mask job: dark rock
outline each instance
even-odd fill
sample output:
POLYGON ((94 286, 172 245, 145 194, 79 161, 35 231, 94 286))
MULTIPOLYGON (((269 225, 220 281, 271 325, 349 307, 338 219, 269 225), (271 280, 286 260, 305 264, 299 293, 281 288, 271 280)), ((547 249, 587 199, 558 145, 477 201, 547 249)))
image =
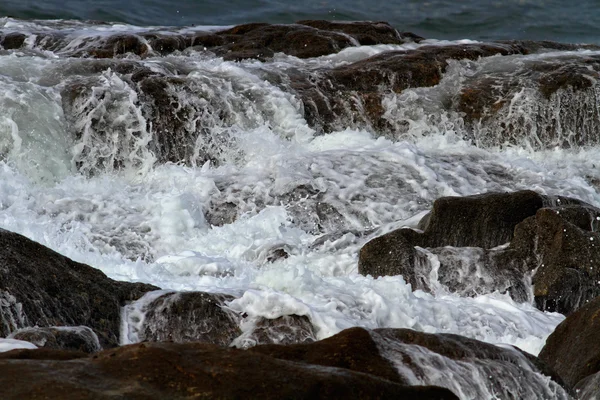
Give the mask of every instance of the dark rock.
POLYGON ((121 307, 128 301, 136 300, 146 292, 157 288, 151 285, 114 281, 98 270, 87 265, 75 262, 23 236, 0 229, 0 309, 0 337, 5 337, 17 330, 28 327, 71 326, 84 325, 93 329, 103 347, 117 346, 121 320, 120 315, 121 307))
POLYGON ((174 399, 194 397, 210 398, 313 399, 345 399, 350 398, 373 399, 393 398, 410 399, 458 399, 449 390, 436 387, 406 386, 363 372, 283 360, 254 352, 234 349, 225 349, 212 345, 197 343, 176 344, 172 343, 147 343, 122 347, 115 350, 98 353, 93 357, 71 361, 49 360, 42 362, 10 358, 12 351, 0 359, 0 385, 4 399, 15 399, 43 397, 47 399, 77 399, 86 398, 103 399, 114 398, 115 394, 128 398, 161 399, 174 399))
POLYGON ((423 247, 439 247, 443 246, 492 248, 507 243, 511 240, 515 226, 526 218, 533 215, 544 205, 545 197, 535 192, 528 190, 509 193, 491 193, 473 196, 457 197, 443 197, 435 201, 427 224, 424 231, 423 247))
POLYGON ((600 371, 600 342, 597 335, 600 330, 600 319, 598 315, 600 311, 600 298, 597 297, 586 305, 570 315, 562 322, 548 338, 538 357, 551 367, 570 385, 575 385, 583 379, 600 371))
POLYGON ((575 385, 574 390, 577 396, 577 399, 588 400, 595 399, 600 391, 600 372, 588 376, 580 381, 575 385))
POLYGON ((436 200, 431 211, 419 225, 424 228, 423 234, 410 229, 400 229, 371 240, 361 249, 359 257, 359 273, 377 276, 402 274, 415 288, 419 286, 414 275, 414 268, 417 256, 414 246, 432 248, 449 246, 458 247, 478 247, 489 249, 509 242, 512 238, 514 229, 519 222, 532 215, 547 202, 547 198, 532 191, 521 191, 512 193, 491 193, 480 195, 461 197, 446 197, 436 200))
POLYGON ((426 230, 422 233, 409 229, 398 229, 365 243, 359 254, 359 273, 372 276, 401 275, 414 289, 434 291, 434 285, 443 285, 447 290, 465 295, 473 295, 496 291, 507 292, 517 301, 529 301, 531 296, 526 282, 527 274, 537 271, 533 277, 535 303, 541 309, 569 314, 600 293, 600 268, 600 234, 596 233, 599 222, 600 210, 575 199, 543 196, 531 191, 522 191, 513 193, 496 193, 458 198, 449 197, 436 200, 432 210, 419 225, 426 230), (510 242, 509 246, 495 247, 510 242), (424 248, 418 251, 415 246, 424 248))
POLYGON ((318 20, 305 20, 297 22, 298 24, 310 26, 321 30, 338 32, 342 32, 353 37, 360 45, 395 44, 402 44, 408 41, 416 38, 423 39, 415 35, 407 33, 404 36, 386 22, 366 22, 362 21, 354 22, 342 22, 318 20))
POLYGON ((239 327, 239 318, 235 313, 225 308, 225 302, 233 300, 232 296, 221 294, 216 294, 201 292, 173 292, 160 295, 155 299, 152 293, 127 307, 126 317, 131 329, 129 335, 136 335, 137 341, 170 341, 179 343, 192 341, 216 344, 222 346, 229 346, 233 340, 242 333, 239 327))
POLYGON ((93 353, 101 350, 98 338, 94 332, 90 328, 83 326, 77 327, 52 327, 42 328, 38 327, 24 328, 12 333, 9 338, 26 341, 35 344, 39 348, 43 348, 61 350, 72 350, 87 353, 93 353))
POLYGON ((373 339, 377 344, 380 354, 401 366, 397 367, 399 374, 412 384, 416 381, 446 387, 466 398, 487 398, 492 393, 499 398, 568 398, 571 389, 551 367, 543 361, 516 348, 499 347, 462 336, 449 334, 429 334, 406 329, 391 329, 377 329, 372 332, 373 339), (545 376, 552 378, 549 383, 545 376))
POLYGON ((253 324, 252 328, 237 338, 233 343, 236 347, 246 348, 263 344, 279 344, 284 345, 300 343, 313 343, 316 339, 313 327, 308 317, 295 315, 286 315, 275 319, 260 318, 256 321, 245 321, 241 324, 253 324))
POLYGON ((24 33, 13 32, 5 35, 0 38, 0 44, 5 50, 18 49, 22 47, 27 37, 24 33))
POLYGON ((538 307, 543 310, 555 311, 565 314, 569 314, 600 294, 600 234, 588 229, 592 226, 587 224, 588 230, 582 229, 564 219, 559 211, 552 209, 541 209, 537 213, 531 227, 535 230, 535 246, 532 250, 537 256, 539 267, 533 278, 535 300, 538 307))

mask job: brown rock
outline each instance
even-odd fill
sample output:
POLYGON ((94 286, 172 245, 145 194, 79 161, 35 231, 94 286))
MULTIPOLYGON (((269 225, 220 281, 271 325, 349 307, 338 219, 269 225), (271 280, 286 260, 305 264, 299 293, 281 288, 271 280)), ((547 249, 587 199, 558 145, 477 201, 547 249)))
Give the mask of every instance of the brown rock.
POLYGON ((43 362, 10 358, 12 351, 0 359, 0 386, 4 400, 42 397, 48 399, 79 399, 83 398, 108 399, 116 395, 134 399, 175 399, 195 397, 209 398, 312 399, 344 399, 348 398, 375 399, 393 398, 412 399, 458 399, 449 390, 435 387, 407 387, 376 376, 341 368, 319 366, 284 360, 253 352, 233 349, 223 349, 213 345, 194 343, 181 344, 169 343, 149 343, 129 346, 99 353, 92 358, 64 361, 47 360, 43 362))
POLYGON ((562 322, 548 338, 544 347, 538 357, 551 367, 564 379, 566 383, 573 386, 583 379, 600 371, 600 342, 597 335, 600 330, 600 298, 597 297, 586 305, 570 315, 562 322))

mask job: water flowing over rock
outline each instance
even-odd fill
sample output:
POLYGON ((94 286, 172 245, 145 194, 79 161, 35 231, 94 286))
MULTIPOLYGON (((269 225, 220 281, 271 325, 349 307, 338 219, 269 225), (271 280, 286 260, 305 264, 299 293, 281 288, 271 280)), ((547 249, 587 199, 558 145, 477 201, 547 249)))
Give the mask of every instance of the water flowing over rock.
POLYGON ((311 343, 316 341, 316 336, 312 325, 308 317, 295 315, 286 315, 281 317, 273 319, 261 318, 251 321, 243 321, 241 325, 250 325, 250 327, 246 327, 244 333, 232 342, 232 346, 244 348, 265 344, 277 344, 286 345, 300 343, 311 343))
POLYGON ((200 292, 150 292, 136 302, 129 304, 124 311, 124 320, 126 324, 126 343, 149 341, 157 342, 168 341, 179 343, 191 341, 216 344, 222 346, 229 346, 234 339, 242 333, 239 327, 239 316, 225 307, 225 303, 234 299, 233 296, 200 292))
POLYGON ((411 229, 399 229, 374 239, 363 246, 359 259, 359 273, 376 276, 389 275, 403 275, 413 288, 435 292, 435 285, 442 285, 448 290, 466 296, 496 291, 507 292, 518 302, 535 300, 537 308, 569 314, 600 294, 598 266, 600 255, 597 245, 600 238, 596 232, 599 224, 600 210, 573 198, 543 196, 529 190, 512 193, 494 193, 460 198, 450 197, 436 200, 432 210, 419 224, 425 230, 421 233, 411 229), (529 293, 527 280, 533 274, 533 294, 529 293))
POLYGON ((102 350, 97 336, 94 331, 87 327, 79 326, 81 327, 54 327, 42 328, 38 327, 28 328, 24 328, 12 333, 9 338, 26 341, 34 344, 40 348, 54 349, 59 350, 69 350, 80 351, 86 353, 92 353, 102 350))
MULTIPOLYGON (((597 317, 600 309, 600 298, 596 298, 580 309, 568 316, 555 330, 548 338, 544 347, 540 353, 539 358, 545 362, 561 376, 567 384, 574 386, 585 378, 597 382, 597 377, 592 376, 600 371, 600 343, 598 339, 598 332, 600 328, 600 321, 597 317)), ((591 386, 594 383, 587 381, 591 386)))
POLYGON ((4 230, 0 230, 0 316, 0 336, 5 337, 20 329, 29 327, 76 326, 82 325, 91 328, 97 335, 103 347, 117 345, 120 329, 120 308, 128 301, 132 301, 142 296, 144 292, 157 289, 152 285, 114 281, 95 268, 75 262, 23 236, 4 230))

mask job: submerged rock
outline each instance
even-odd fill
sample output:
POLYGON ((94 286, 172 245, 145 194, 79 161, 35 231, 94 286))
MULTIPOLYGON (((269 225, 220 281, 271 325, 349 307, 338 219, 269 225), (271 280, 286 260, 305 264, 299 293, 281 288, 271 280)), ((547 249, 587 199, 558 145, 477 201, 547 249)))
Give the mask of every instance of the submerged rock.
POLYGON ((71 327, 52 327, 42 328, 38 327, 24 328, 12 333, 9 338, 26 341, 34 344, 40 348, 54 349, 59 350, 69 350, 80 351, 86 353, 93 353, 102 350, 97 336, 92 329, 84 326, 75 326, 71 327))
POLYGON ((239 317, 233 312, 225 308, 225 302, 233 300, 234 297, 227 295, 202 292, 164 292, 160 291, 149 293, 136 302, 128 305, 124 311, 124 319, 128 325, 126 342, 135 342, 148 341, 155 342, 170 341, 179 343, 191 341, 216 344, 222 346, 229 346, 234 339, 242 333, 239 327, 239 317))
POLYGON ((263 344, 277 344, 286 345, 300 343, 311 343, 317 341, 312 324, 309 318, 305 316, 291 315, 286 315, 281 317, 273 319, 261 318, 251 321, 243 321, 241 325, 250 325, 241 336, 235 339, 231 344, 237 347, 246 348, 263 344))
POLYGON ((114 281, 98 270, 87 265, 75 262, 21 235, 0 229, 0 311, 0 337, 5 337, 20 329, 35 326, 42 327, 83 325, 91 328, 98 337, 101 346, 106 347, 117 346, 121 321, 120 314, 121 308, 126 302, 136 300, 146 292, 158 288, 145 284, 114 281))

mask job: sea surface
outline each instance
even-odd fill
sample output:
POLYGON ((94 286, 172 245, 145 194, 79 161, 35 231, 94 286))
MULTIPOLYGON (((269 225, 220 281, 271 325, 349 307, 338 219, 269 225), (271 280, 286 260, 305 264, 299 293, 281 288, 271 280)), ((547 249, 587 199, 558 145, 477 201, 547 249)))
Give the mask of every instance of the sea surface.
MULTIPOLYGON (((600 207, 600 194, 592 182, 600 182, 600 146, 538 147, 535 132, 516 145, 483 146, 466 139, 459 116, 442 114, 431 101, 442 91, 459 91, 463 76, 497 67, 495 59, 453 63, 438 87, 390 94, 384 103, 387 117, 409 121, 403 134, 391 138, 374 130, 346 127, 325 135, 307 124, 300 101, 290 90, 262 79, 266 71, 307 70, 343 65, 386 51, 416 48, 418 44, 349 47, 337 54, 304 60, 279 54, 271 61, 232 62, 201 52, 151 57, 135 61, 168 75, 185 64, 185 78, 199 87, 196 95, 180 93, 179 103, 199 110, 201 98, 215 99, 189 128, 228 139, 218 145, 219 162, 159 163, 148 147, 151 136, 142 102, 120 73, 107 69, 98 74, 93 93, 77 113, 79 120, 70 121, 63 108, 63 89, 75 80, 87 77, 82 60, 44 50, 0 51, 0 227, 20 233, 75 260, 97 267, 114 279, 152 283, 164 289, 229 293, 238 297, 228 307, 242 314, 272 318, 288 314, 308 315, 320 340, 352 326, 409 328, 432 333, 454 333, 497 344, 510 344, 536 355, 564 315, 539 311, 529 302, 519 304, 500 292, 464 298, 439 286, 432 294, 413 290, 401 276, 375 278, 357 273, 358 252, 365 241, 401 226, 415 227, 437 198, 530 188, 544 194, 571 196, 600 207), (298 186, 321 192, 339 215, 327 225, 316 226, 313 199, 298 186), (218 227, 207 220, 208 212, 233 204, 239 217, 218 227), (271 249, 284 249, 290 256, 270 262, 271 249), (228 110, 230 118, 225 122, 211 104, 228 110), (92 130, 99 118, 108 121, 101 133, 92 130), (73 123, 87 133, 79 137, 71 135, 73 123), (102 162, 119 158, 119 169, 102 162)), ((172 26, 171 31, 192 26, 224 26, 257 21, 288 23, 303 19, 354 20, 386 20, 398 29, 430 38, 424 45, 444 45, 490 39, 547 39, 568 42, 600 43, 600 6, 591 0, 575 3, 535 0, 493 2, 407 1, 300 2, 256 1, 211 2, 183 1, 23 1, 5 0, 0 3, 0 29, 23 32, 64 29, 71 37, 151 30, 150 26, 172 26), (106 25, 71 20, 97 20, 114 22, 106 25)), ((135 341, 124 326, 123 344, 135 341)), ((523 92, 520 105, 537 101, 523 92)), ((506 63, 521 63, 523 59, 508 57, 506 63)), ((542 55, 525 56, 531 61, 542 55)))
POLYGON ((598 2, 594 0, 571 2, 556 0, 470 0, 462 1, 432 0, 427 1, 409 0, 334 1, 328 0, 310 0, 301 2, 268 0, 233 0, 226 3, 212 0, 203 1, 197 0, 134 0, 130 1, 110 0, 3 0, 0 4, 0 16, 9 16, 25 19, 68 19, 110 21, 146 26, 234 25, 249 22, 290 23, 306 19, 321 19, 342 21, 357 20, 387 21, 400 31, 411 31, 424 37, 442 39, 522 39, 553 40, 576 43, 600 43, 600 15, 598 2))

